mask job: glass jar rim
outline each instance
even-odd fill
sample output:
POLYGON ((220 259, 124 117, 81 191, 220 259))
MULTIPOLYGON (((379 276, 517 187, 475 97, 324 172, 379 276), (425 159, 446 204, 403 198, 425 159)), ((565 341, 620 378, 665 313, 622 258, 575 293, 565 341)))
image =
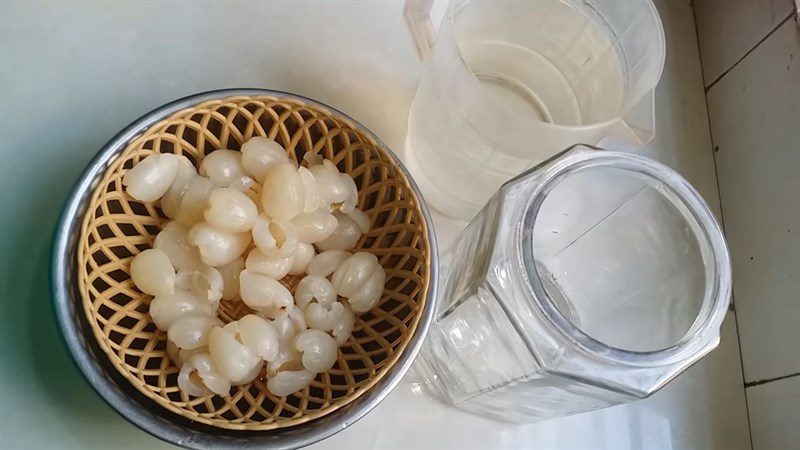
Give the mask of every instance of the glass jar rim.
POLYGON ((729 252, 721 229, 712 212, 700 195, 685 179, 672 169, 655 161, 634 154, 606 150, 578 144, 552 159, 551 163, 540 176, 522 213, 522 220, 518 221, 515 239, 519 266, 523 274, 527 291, 547 321, 564 337, 590 355, 612 363, 643 367, 663 366, 692 359, 695 352, 708 343, 710 337, 716 339, 719 334, 719 329, 727 311, 731 293, 731 269, 729 252), (532 244, 532 234, 523 231, 533 229, 541 206, 553 188, 566 178, 584 170, 603 167, 624 170, 656 180, 660 183, 660 190, 666 191, 685 207, 698 226, 695 236, 703 251, 703 260, 708 264, 705 294, 695 322, 678 342, 661 349, 650 351, 631 351, 608 345, 590 336, 563 314, 546 292, 539 275, 532 244))

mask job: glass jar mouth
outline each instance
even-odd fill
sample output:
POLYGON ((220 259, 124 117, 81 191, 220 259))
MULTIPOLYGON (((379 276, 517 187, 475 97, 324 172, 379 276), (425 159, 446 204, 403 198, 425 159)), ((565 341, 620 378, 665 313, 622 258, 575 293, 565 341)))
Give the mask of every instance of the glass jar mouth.
POLYGON ((590 355, 612 363, 643 367, 663 366, 692 359, 695 352, 719 336, 719 329, 727 311, 731 290, 731 269, 729 253, 722 231, 711 210, 696 190, 675 171, 659 163, 633 154, 599 149, 581 145, 563 153, 560 159, 553 159, 540 176, 527 204, 522 211, 523 216, 516 231, 516 243, 518 263, 526 281, 525 288, 547 321, 566 339, 590 355), (582 171, 604 167, 627 171, 633 174, 650 178, 659 181, 658 190, 683 207, 696 224, 695 235, 705 264, 706 278, 704 294, 700 310, 692 325, 678 341, 664 348, 651 351, 632 351, 608 345, 591 336, 574 323, 561 311, 548 293, 539 274, 534 248, 532 244, 533 234, 523 230, 533 230, 541 207, 550 192, 564 179, 582 171))

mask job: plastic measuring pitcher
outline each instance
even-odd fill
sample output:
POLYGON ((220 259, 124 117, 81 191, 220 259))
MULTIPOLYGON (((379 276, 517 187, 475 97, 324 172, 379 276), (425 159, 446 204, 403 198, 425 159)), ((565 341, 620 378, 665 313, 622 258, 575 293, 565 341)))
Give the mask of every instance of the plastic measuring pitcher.
POLYGON ((653 90, 660 78, 665 58, 664 34, 658 13, 651 1, 578 0, 498 1, 451 1, 436 36, 429 17, 432 1, 408 2, 403 14, 426 66, 410 110, 406 148, 406 161, 429 203, 448 216, 470 219, 503 182, 576 143, 594 144, 609 136, 640 145, 647 143, 654 135, 653 90))

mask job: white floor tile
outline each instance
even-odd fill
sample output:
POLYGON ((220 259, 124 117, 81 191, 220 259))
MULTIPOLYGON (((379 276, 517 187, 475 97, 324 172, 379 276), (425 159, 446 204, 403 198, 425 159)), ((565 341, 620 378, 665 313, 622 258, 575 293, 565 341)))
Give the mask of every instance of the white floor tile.
POLYGON ((793 0, 693 0, 703 68, 705 84, 706 87, 729 69, 784 19, 790 14, 793 8, 793 0))
POLYGON ((747 388, 746 391, 748 402, 753 446, 753 450, 767 450, 796 449, 800 448, 800 376, 794 376, 747 388))
POLYGON ((800 31, 791 19, 709 90, 708 101, 714 145, 718 147, 716 158, 725 228, 733 259, 735 299, 746 382, 788 375, 800 371, 800 201, 800 63, 800 31))

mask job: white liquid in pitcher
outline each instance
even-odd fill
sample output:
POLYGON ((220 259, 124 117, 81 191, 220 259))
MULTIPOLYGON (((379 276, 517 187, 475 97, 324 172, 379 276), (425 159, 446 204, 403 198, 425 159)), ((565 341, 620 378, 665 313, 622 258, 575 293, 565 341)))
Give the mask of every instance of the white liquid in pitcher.
POLYGON ((575 142, 552 125, 582 126, 610 120, 619 115, 624 96, 624 78, 620 62, 607 33, 581 11, 559 2, 549 3, 526 2, 495 7, 490 3, 469 4, 457 13, 452 24, 445 19, 425 75, 421 81, 409 115, 406 159, 429 204, 441 212, 462 219, 470 219, 502 183, 575 142))

